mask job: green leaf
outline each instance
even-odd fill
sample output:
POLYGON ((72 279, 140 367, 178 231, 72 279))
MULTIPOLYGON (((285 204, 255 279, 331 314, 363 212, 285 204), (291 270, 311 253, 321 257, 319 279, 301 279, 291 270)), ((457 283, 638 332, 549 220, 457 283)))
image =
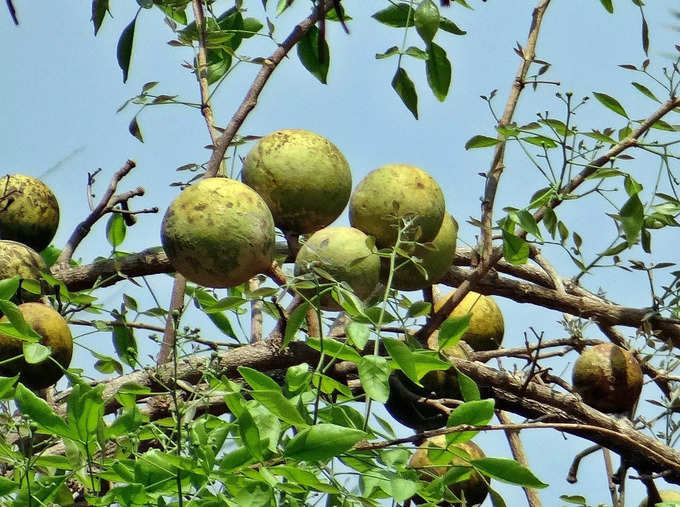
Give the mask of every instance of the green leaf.
POLYGON ((15 275, 10 278, 0 280, 0 299, 6 300, 10 300, 15 294, 19 287, 20 279, 19 275, 15 275))
POLYGON ((476 148, 488 147, 493 146, 501 142, 499 139, 480 135, 475 135, 465 143, 465 150, 476 148))
POLYGON ((94 27, 94 35, 96 36, 101 26, 108 11, 109 7, 109 0, 92 0, 92 15, 91 19, 93 23, 94 27))
POLYGON ((19 382, 15 392, 15 400, 18 407, 22 414, 33 421, 40 427, 53 434, 61 437, 74 438, 75 436, 72 431, 63 419, 59 417, 45 401, 41 399, 19 382))
POLYGON ((408 318, 414 318, 427 315, 430 313, 432 305, 428 302, 423 301, 419 301, 409 305, 406 316, 408 318))
POLYGON ((548 137, 540 135, 530 136, 520 138, 521 141, 524 141, 529 143, 540 147, 544 147, 547 149, 552 149, 557 147, 558 145, 554 140, 548 137))
POLYGON ((381 23, 391 27, 400 28, 408 26, 413 26, 414 22, 414 14, 412 9, 408 3, 399 3, 397 4, 393 4, 386 8, 373 14, 372 17, 381 23))
POLYGON ((661 101, 655 96, 651 90, 642 84, 635 82, 630 83, 639 91, 646 96, 656 102, 660 103, 661 101))
POLYGON ((445 17, 441 17, 440 20, 439 28, 442 30, 455 35, 464 35, 468 32, 459 28, 454 22, 449 19, 445 17))
POLYGON ((389 363, 386 358, 380 356, 371 355, 362 357, 358 367, 359 378, 362 386, 367 396, 372 399, 381 403, 387 402, 389 394, 389 377, 391 370, 389 363))
POLYGON ((12 398, 14 394, 14 387, 19 377, 19 373, 13 377, 4 377, 0 376, 0 400, 6 400, 12 398))
POLYGON ((390 482, 391 496, 395 502, 402 502, 407 499, 412 497, 418 491, 418 481, 398 476, 393 476, 390 482))
POLYGON ((98 427, 103 424, 104 402, 101 394, 105 386, 103 385, 93 388, 85 384, 79 383, 73 386, 71 394, 68 399, 67 410, 67 421, 69 426, 81 442, 93 441, 96 437, 98 427))
POLYGON ((237 421, 239 428, 239 434, 243 443, 258 461, 262 461, 263 459, 260 436, 258 428, 253 417, 247 409, 245 409, 240 414, 237 421))
POLYGON ((306 302, 301 304, 296 308, 291 313, 285 323, 284 339, 281 348, 285 348, 295 337, 297 332, 301 327, 305 320, 305 316, 311 305, 306 302))
POLYGON ((614 12, 613 3, 612 5, 612 0, 600 0, 601 3, 606 10, 611 14, 614 12))
POLYGON ((136 138, 141 142, 144 142, 143 136, 137 119, 137 114, 131 120, 128 126, 128 130, 131 135, 136 138))
POLYGON ((624 187, 626 191, 629 196, 633 196, 639 193, 644 187, 634 179, 630 174, 626 174, 624 181, 624 187))
POLYGON ((25 361, 29 364, 37 364, 46 360, 50 356, 51 352, 50 348, 41 344, 37 342, 22 342, 23 350, 23 354, 25 361))
POLYGON ((415 118, 418 119, 418 99, 417 92, 413 83, 405 70, 401 67, 399 67, 396 72, 391 83, 392 87, 415 118))
POLYGON ((409 46, 403 53, 403 54, 422 60, 427 60, 429 57, 428 53, 419 48, 414 46, 409 46))
POLYGON ((114 249, 120 245, 124 240, 126 236, 126 225, 121 213, 112 213, 110 216, 106 226, 106 234, 108 242, 114 249))
POLYGON ((328 337, 324 337, 323 342, 317 338, 308 338, 307 343, 313 349, 320 351, 323 349, 324 353, 332 357, 337 359, 351 361, 357 363, 361 362, 361 357, 356 350, 346 343, 341 342, 328 337))
POLYGON ((340 455, 351 448, 356 442, 369 436, 364 431, 331 424, 321 423, 299 432, 286 446, 284 456, 301 461, 324 461, 340 455))
POLYGON ((133 48, 134 37, 136 21, 137 17, 135 17, 124 29, 119 39, 117 47, 117 57, 118 63, 123 73, 123 83, 127 81, 133 48))
POLYGON ((303 37, 297 44, 297 53, 300 60, 304 67, 323 84, 327 84, 327 75, 329 68, 330 55, 328 45, 325 39, 320 42, 320 30, 314 25, 303 37))
POLYGON ((114 347, 120 359, 134 369, 137 367, 137 343, 133 333, 132 329, 124 325, 114 325, 112 331, 112 336, 114 347))
POLYGON ((525 240, 504 230, 503 233, 503 254, 505 259, 510 263, 516 265, 520 265, 527 262, 529 255, 529 245, 525 240))
POLYGON ((419 385, 421 385, 419 381, 418 373, 414 363, 413 353, 406 344, 398 340, 390 338, 384 338, 383 342, 388 353, 398 366, 410 380, 419 385))
POLYGON ((375 56, 376 59, 383 59, 398 55, 400 54, 399 48, 396 46, 392 46, 382 53, 377 53, 375 56))
POLYGON ((457 373, 458 382, 461 392, 464 401, 472 401, 480 399, 480 394, 479 389, 475 381, 471 378, 459 370, 456 369, 457 373))
POLYGON ((451 82, 452 69, 451 64, 444 49, 432 42, 428 48, 428 58, 426 62, 426 70, 428 83, 435 97, 440 101, 444 101, 448 93, 451 82))
POLYGON ((543 240, 540 231, 536 222, 532 214, 524 209, 517 212, 517 218, 518 218, 520 227, 525 231, 533 235, 542 242, 543 240))
POLYGON ((506 458, 479 458, 471 461, 472 466, 480 472, 491 477, 506 483, 533 488, 544 488, 549 485, 541 481, 527 468, 514 460, 506 458))
POLYGON ((644 208, 637 194, 631 196, 621 209, 619 215, 621 219, 623 229, 628 246, 632 246, 637 240, 643 225, 644 213, 644 208))
POLYGON ((0 328, 3 334, 7 334, 18 339, 30 342, 39 342, 42 338, 24 319, 22 314, 17 306, 12 302, 5 300, 0 300, 0 312, 9 320, 9 324, 4 322, 0 323, 0 328))
MULTIPOLYGON (((447 427, 453 427, 463 425, 483 426, 488 424, 494 414, 495 403, 493 399, 487 399, 483 400, 477 400, 469 401, 457 407, 450 415, 447 422, 447 427)), ((470 440, 479 432, 475 431, 464 432, 450 433, 446 435, 447 444, 464 442, 470 440)))
POLYGON ((438 347, 440 351, 448 347, 456 345, 468 329, 470 321, 471 314, 466 314, 459 317, 451 317, 444 321, 440 327, 437 339, 438 347))
POLYGON ((237 367, 238 372, 251 387, 254 390, 268 390, 281 391, 281 386, 269 376, 259 371, 245 366, 237 367))
POLYGON ((276 13, 278 17, 279 16, 289 7, 294 3, 294 0, 280 0, 278 1, 276 13))
POLYGON ((592 92, 596 99, 606 107, 616 113, 628 119, 629 118, 625 110, 618 101, 614 98, 606 94, 597 92, 592 92))
POLYGON ((370 328, 366 324, 353 321, 349 323, 346 329, 347 336, 349 340, 357 349, 362 350, 366 345, 370 337, 370 328))
POLYGON ((425 43, 429 45, 432 41, 439 27, 440 19, 439 11, 435 3, 431 0, 422 0, 416 9, 414 16, 414 21, 416 30, 425 43))
POLYGON ((277 390, 260 390, 252 391, 251 395, 256 400, 282 420, 294 426, 306 426, 309 424, 292 402, 283 396, 280 388, 277 390))
POLYGON ((20 486, 18 484, 11 480, 4 477, 0 477, 0 496, 5 496, 11 493, 20 486))

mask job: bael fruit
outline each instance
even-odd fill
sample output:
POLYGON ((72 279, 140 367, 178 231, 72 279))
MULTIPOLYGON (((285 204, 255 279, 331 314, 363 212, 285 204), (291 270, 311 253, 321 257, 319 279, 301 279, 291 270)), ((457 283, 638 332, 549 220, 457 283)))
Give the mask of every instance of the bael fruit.
MULTIPOLYGON (((429 438, 420 445, 409 461, 409 467, 417 469, 422 480, 430 481, 445 474, 451 465, 456 466, 470 466, 469 461, 454 454, 452 458, 447 455, 440 456, 437 460, 438 448, 443 451, 447 447, 445 434, 429 438), (441 464, 442 459, 447 461, 441 464)), ((460 499, 466 498, 463 505, 470 506, 481 504, 488 494, 488 485, 484 478, 475 470, 471 470, 469 478, 452 484, 448 487, 454 495, 460 499)), ((462 443, 452 444, 447 448, 458 453, 467 455, 471 460, 483 458, 485 454, 478 445, 471 441, 462 443)), ((415 497, 416 504, 424 501, 419 497, 415 497)))
MULTIPOLYGON (((658 490, 659 494, 663 502, 667 502, 676 505, 680 505, 680 492, 672 490, 658 490)), ((653 507, 648 504, 648 500, 646 497, 639 505, 639 507, 653 507)))
MULTIPOLYGON (((36 364, 28 364, 23 357, 0 365, 0 374, 10 377, 19 374, 19 381, 34 390, 43 389, 56 383, 63 376, 63 370, 68 368, 72 359, 73 343, 71 333, 67 323, 59 313, 49 306, 41 303, 29 302, 17 306, 26 322, 42 337, 39 343, 51 349, 51 356, 36 364)), ((0 333, 0 360, 5 361, 11 358, 22 355, 23 341, 4 334, 0 333)), ((5 315, 0 322, 9 322, 5 315)))
POLYGON ((374 237, 378 246, 382 248, 394 245, 397 238, 401 218, 412 217, 414 221, 412 226, 403 239, 425 243, 433 240, 440 228, 445 215, 445 200, 442 190, 435 180, 426 172, 416 167, 403 164, 393 164, 380 167, 370 172, 357 186, 350 200, 349 215, 351 225, 374 237))
POLYGON ((55 196, 48 186, 38 179, 17 173, 0 178, 0 238, 6 240, 13 240, 27 245, 37 251, 41 251, 49 245, 56 233, 59 223, 59 206, 55 196))
POLYGON ((208 178, 183 190, 167 209, 161 228, 161 242, 170 261, 176 270, 189 280, 204 286, 217 288, 235 286, 245 282, 255 275, 264 271, 271 265, 274 253, 275 231, 271 213, 263 199, 251 188, 236 180, 223 178, 208 178))
POLYGON ((604 343, 585 348, 573 366, 572 379, 573 388, 582 398, 584 402, 600 411, 618 413, 631 410, 637 402, 642 388, 643 377, 639 362, 626 350, 611 343, 604 343))
MULTIPOLYGON (((325 273, 331 276, 338 282, 345 282, 359 299, 364 299, 368 297, 379 283, 380 265, 380 258, 374 251, 369 237, 359 230, 351 227, 339 226, 321 229, 308 238, 301 248, 297 255, 295 263, 295 275, 300 276, 314 271, 314 267, 319 268, 318 274, 320 283, 333 282, 326 278, 325 273)), ((321 296, 320 306, 324 309, 331 310, 340 310, 341 308, 328 293, 321 296)), ((316 292, 304 291, 309 298, 316 292)))
POLYGON ((297 233, 311 233, 329 225, 341 214, 349 199, 352 186, 351 170, 345 158, 338 148, 324 137, 306 130, 286 129, 276 131, 262 138, 250 151, 245 159, 241 179, 260 194, 271 210, 276 226, 285 231, 297 233))
MULTIPOLYGON (((458 228, 458 224, 452 216, 447 213, 437 234, 433 240, 426 245, 419 245, 414 248, 410 255, 421 260, 420 269, 412 262, 399 255, 396 259, 397 268, 393 274, 392 287, 398 290, 413 291, 423 289, 432 285, 443 277, 451 266, 455 256, 458 228), (427 273, 425 277, 423 271, 427 273)), ((389 265, 389 259, 383 257, 383 280, 385 280, 389 265)))
MULTIPOLYGON (((450 314, 450 317, 460 317, 469 313, 470 317, 469 327, 462 338, 473 350, 478 351, 492 350, 500 348, 504 334, 504 319, 499 307, 491 297, 470 291, 450 314)), ((452 291, 434 305, 435 310, 439 310, 455 291, 452 291)))
MULTIPOLYGON (((41 274, 48 271, 47 265, 41 256, 34 250, 26 245, 18 242, 7 240, 0 240, 0 280, 10 278, 17 275, 23 280, 41 280, 41 274)), ((25 290, 21 290, 21 298, 24 300, 34 300, 39 299, 40 295, 31 293, 25 290)))

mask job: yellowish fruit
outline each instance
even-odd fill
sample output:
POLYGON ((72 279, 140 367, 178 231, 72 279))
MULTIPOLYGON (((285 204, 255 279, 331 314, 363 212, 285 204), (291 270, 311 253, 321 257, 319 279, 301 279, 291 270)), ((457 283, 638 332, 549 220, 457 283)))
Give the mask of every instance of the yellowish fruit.
POLYGON ((245 282, 255 275, 264 271, 271 265, 274 253, 275 231, 271 213, 263 199, 252 189, 239 181, 223 178, 209 178, 184 189, 170 205, 163 219, 161 231, 161 242, 168 257, 175 269, 190 281, 209 287, 232 287, 245 282))
MULTIPOLYGON (((432 285, 438 281, 445 275, 452 264, 455 254, 457 240, 458 224, 452 216, 447 213, 437 234, 431 242, 424 246, 419 245, 409 252, 411 256, 421 260, 420 269, 411 261, 401 256, 397 257, 396 261, 398 269, 394 272, 392 287, 398 290, 414 291, 423 289, 432 285), (425 277, 421 269, 428 273, 425 277)), ((383 258, 383 270, 390 267, 388 258, 383 258)), ((382 279, 386 278, 385 272, 382 279)))
MULTIPOLYGON (((460 317, 470 313, 469 327, 462 339, 475 351, 493 350, 500 348, 504 334, 504 319, 499 307, 491 297, 470 291, 450 314, 451 317, 460 317)), ((454 290, 433 305, 436 310, 440 309, 453 294, 454 290)))
MULTIPOLYGON (((32 389, 43 389, 56 383, 63 375, 62 369, 67 369, 71 362, 73 347, 72 336, 68 325, 62 316, 51 307, 41 303, 29 302, 18 306, 25 321, 42 337, 39 343, 51 349, 51 356, 37 364, 29 364, 22 357, 0 365, 0 373, 4 376, 13 376, 20 373, 19 381, 32 389)), ((0 360, 4 361, 17 356, 21 356, 24 342, 15 338, 0 333, 0 360)), ((7 317, 1 317, 0 322, 8 322, 7 317)))
POLYGON ((573 366, 572 383, 575 391, 582 397, 584 402, 600 411, 617 413, 629 411, 637 402, 642 388, 643 376, 639 363, 628 351, 611 343, 604 343, 585 348, 573 366))
MULTIPOLYGON (((41 273, 47 273, 48 269, 42 257, 33 249, 21 243, 7 240, 0 240, 0 280, 10 278, 17 275, 24 280, 32 280, 41 281, 41 273)), ((24 300, 38 299, 41 295, 30 293, 22 289, 20 297, 24 300)))
MULTIPOLYGON (((359 299, 364 299, 368 297, 379 283, 380 263, 380 258, 372 248, 370 238, 356 228, 339 226, 324 228, 311 235, 303 245, 297 255, 295 265, 295 272, 296 276, 314 272, 314 268, 320 268, 317 272, 319 284, 327 284, 333 281, 326 278, 325 274, 331 275, 336 282, 345 282, 359 299)), ((321 307, 330 310, 340 310, 341 308, 332 298, 330 294, 324 294, 321 299, 321 307)), ((316 293, 312 290, 308 290, 304 292, 309 298, 316 293)))
MULTIPOLYGON (((448 456, 441 459, 447 459, 447 463, 440 463, 435 456, 434 463, 432 457, 446 448, 446 437, 442 434, 426 440, 414 453, 409 463, 409 467, 417 469, 422 480, 429 481, 446 473, 450 465, 457 466, 470 466, 468 460, 456 455, 448 460, 448 456)), ((472 470, 469 478, 450 485, 449 488, 456 497, 465 499, 464 505, 469 506, 481 504, 488 494, 488 485, 484 478, 476 471, 472 470)), ((452 444, 447 448, 451 451, 466 455, 472 460, 486 457, 478 445, 471 441, 457 444, 452 444)), ((420 503, 423 499, 417 499, 416 502, 420 503)))
MULTIPOLYGON (((672 490, 660 490, 659 494, 663 502, 666 502, 675 505, 680 505, 680 492, 672 490)), ((639 507, 653 507, 648 504, 648 500, 646 497, 639 505, 639 507)))
POLYGON ((402 238, 425 243, 433 240, 441 227, 445 212, 445 200, 442 190, 435 180, 426 172, 416 167, 403 164, 393 164, 380 167, 370 172, 357 186, 350 199, 349 216, 351 225, 375 237, 378 247, 388 247, 394 245, 400 225, 400 219, 413 218, 413 225, 402 238))
POLYGON ((260 194, 271 210, 276 226, 283 230, 298 233, 311 233, 329 225, 342 213, 349 199, 352 186, 352 179, 350 167, 340 150, 327 139, 310 131, 294 129, 285 129, 276 131, 262 138, 249 152, 243 164, 242 180, 260 194))
POLYGON ((48 186, 38 179, 33 177, 19 174, 12 174, 0 178, 0 238, 6 240, 13 240, 27 245, 37 251, 41 251, 49 245, 57 231, 59 220, 59 206, 55 196, 48 186))

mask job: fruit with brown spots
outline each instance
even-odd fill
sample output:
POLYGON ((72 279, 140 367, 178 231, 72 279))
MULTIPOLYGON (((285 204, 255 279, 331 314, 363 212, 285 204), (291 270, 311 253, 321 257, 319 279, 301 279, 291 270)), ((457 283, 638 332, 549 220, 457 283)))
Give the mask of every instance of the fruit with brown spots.
MULTIPOLYGON (((470 466, 470 460, 479 459, 486 456, 478 445, 471 441, 449 445, 447 449, 445 434, 429 438, 420 446, 410 459, 409 466, 418 470, 421 480, 430 481, 445 474, 451 466, 470 466), (449 452, 443 452, 446 448, 449 452)), ((486 481, 476 470, 472 470, 468 479, 451 484, 449 488, 454 495, 461 500, 465 498, 464 506, 471 506, 481 504, 488 494, 488 485, 486 481)), ((419 497, 414 497, 415 503, 423 503, 423 499, 419 497)))
POLYGON ((602 343, 585 349, 575 363, 572 374, 572 382, 574 390, 582 397, 584 402, 600 411, 615 413, 627 412, 632 409, 637 402, 642 388, 643 377, 639 362, 626 350, 611 343, 602 343))
MULTIPOLYGON (((470 317, 469 327, 462 338, 473 350, 478 351, 492 350, 500 348, 504 334, 504 319, 499 307, 491 297, 470 291, 450 314, 450 317, 461 317, 469 313, 470 317)), ((433 305, 438 311, 453 294, 454 290, 433 305)))
MULTIPOLYGON (((51 349, 51 356, 36 364, 29 364, 21 357, 0 365, 0 374, 4 376, 12 376, 19 374, 19 381, 34 390, 43 389, 56 383, 63 376, 63 369, 67 369, 71 362, 73 347, 72 336, 68 325, 62 316, 50 306, 35 302, 29 302, 17 306, 20 312, 26 322, 42 337, 39 343, 51 349)), ((0 360, 5 361, 17 356, 21 356, 24 342, 11 336, 0 333, 0 360)), ((0 322, 9 322, 5 315, 0 322)))
POLYGON ((296 233, 311 233, 329 225, 342 213, 349 199, 352 186, 351 170, 344 156, 336 146, 324 137, 310 131, 295 129, 285 129, 276 131, 262 138, 249 152, 243 164, 242 180, 260 194, 271 210, 276 226, 285 231, 296 233))
MULTIPOLYGON (((316 273, 316 277, 320 285, 320 290, 324 290, 322 284, 326 285, 334 281, 345 283, 360 300, 368 297, 379 283, 380 265, 380 258, 373 249, 370 238, 359 230, 351 227, 338 226, 324 228, 311 235, 303 245, 297 255, 295 263, 295 275, 299 276, 308 273, 316 273), (328 279, 327 275, 333 278, 328 279)), ((342 309, 329 294, 322 294, 320 306, 324 309, 331 310, 342 309)), ((308 298, 315 294, 315 290, 308 289, 304 292, 308 298)))
POLYGON ((161 242, 168 257, 175 269, 190 281, 208 287, 232 287, 245 282, 255 275, 266 271, 272 262, 274 253, 275 230, 271 212, 262 198, 252 189, 239 181, 223 178, 208 178, 184 189, 170 205, 163 219, 161 230, 161 242))
MULTIPOLYGON (((49 271, 42 257, 34 250, 26 245, 18 242, 6 240, 0 240, 0 280, 10 278, 17 275, 23 280, 30 280, 41 281, 41 274, 49 271)), ((29 292, 26 290, 21 290, 21 298, 24 300, 34 300, 39 299, 40 295, 29 292)))
MULTIPOLYGON (((680 492, 672 490, 659 490, 659 494, 663 502, 666 502, 671 505, 680 505, 680 492)), ((639 505, 639 507, 653 507, 648 504, 648 500, 646 497, 639 505)))
POLYGON ((380 167, 370 172, 357 186, 350 199, 349 216, 351 225, 375 237, 377 246, 382 247, 394 246, 402 220, 413 220, 409 229, 401 239, 425 243, 433 240, 441 227, 445 212, 445 200, 442 190, 435 180, 426 172, 416 167, 403 164, 393 164, 380 167))
POLYGON ((0 177, 0 239, 17 241, 27 245, 37 251, 41 251, 49 245, 56 233, 59 223, 59 207, 56 197, 47 185, 37 178, 19 174, 13 174, 0 177))

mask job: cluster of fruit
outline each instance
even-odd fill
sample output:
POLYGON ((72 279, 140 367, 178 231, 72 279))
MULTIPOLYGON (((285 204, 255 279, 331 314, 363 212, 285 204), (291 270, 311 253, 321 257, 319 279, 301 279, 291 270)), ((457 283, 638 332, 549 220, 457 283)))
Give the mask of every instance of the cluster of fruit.
MULTIPOLYGON (((47 266, 39 253, 49 245, 55 235, 59 222, 59 205, 53 193, 41 180, 29 176, 14 174, 0 177, 0 279, 7 279, 18 275, 24 284, 28 280, 40 281, 43 273, 48 272, 47 266)), ((19 376, 19 380, 32 389, 42 389, 54 384, 62 377, 64 369, 70 367, 73 345, 71 332, 64 318, 50 306, 39 302, 41 293, 22 289, 16 297, 17 301, 25 301, 17 307, 26 323, 40 336, 40 343, 51 350, 51 356, 36 363, 28 363, 23 355, 25 341, 0 332, 0 374, 4 376, 19 376)), ((8 322, 7 316, 3 316, 0 322, 8 322)))

